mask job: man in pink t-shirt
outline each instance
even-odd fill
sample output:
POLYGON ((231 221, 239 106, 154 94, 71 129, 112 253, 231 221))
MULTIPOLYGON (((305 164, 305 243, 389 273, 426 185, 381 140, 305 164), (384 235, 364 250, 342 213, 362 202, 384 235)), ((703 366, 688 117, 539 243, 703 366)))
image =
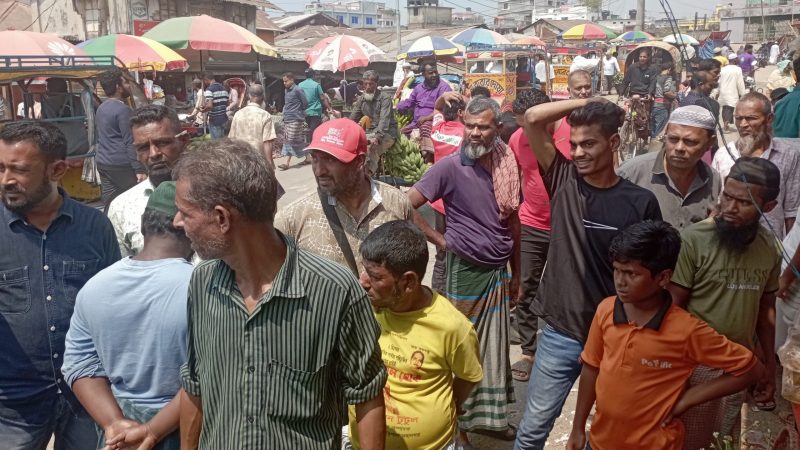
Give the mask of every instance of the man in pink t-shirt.
MULTIPOLYGON (((463 141, 464 135, 463 112, 465 108, 465 101, 461 94, 454 92, 447 92, 437 99, 434 110, 432 122, 431 135, 434 151, 434 163, 459 150, 463 141)), ((432 276, 431 287, 444 295, 446 284, 446 252, 437 249, 432 276)), ((445 209, 441 199, 430 204, 434 211, 434 227, 438 233, 444 234, 446 228, 445 223, 445 209)))
MULTIPOLYGON (((522 127, 512 135, 508 144, 514 153, 520 166, 522 174, 523 203, 520 205, 519 216, 522 227, 521 234, 521 281, 519 302, 515 310, 515 316, 522 349, 522 359, 512 366, 512 376, 518 381, 528 381, 536 348, 536 337, 538 326, 538 318, 530 311, 546 261, 550 236, 550 201, 541 177, 537 161, 522 127)), ((520 126, 523 122, 525 111, 533 106, 551 101, 543 91, 533 89, 519 92, 513 104, 513 111, 520 126)), ((554 144, 563 155, 570 159, 570 127, 564 118, 552 124, 554 144)))

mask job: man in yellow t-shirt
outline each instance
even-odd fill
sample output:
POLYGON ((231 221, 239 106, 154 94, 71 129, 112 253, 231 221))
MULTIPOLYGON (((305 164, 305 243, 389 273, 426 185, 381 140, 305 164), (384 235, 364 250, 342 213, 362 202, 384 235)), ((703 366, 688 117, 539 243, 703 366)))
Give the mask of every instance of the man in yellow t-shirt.
MULTIPOLYGON (((360 249, 364 268, 360 280, 374 306, 376 319, 381 327, 380 345, 389 376, 384 391, 387 430, 386 449, 442 450, 453 445, 456 432, 456 418, 463 402, 482 377, 478 339, 471 323, 444 298, 422 284, 429 256, 425 237, 417 227, 406 221, 390 221, 373 230, 361 244, 360 249)), ((350 407, 350 429, 354 446, 358 450, 354 410, 350 407)))

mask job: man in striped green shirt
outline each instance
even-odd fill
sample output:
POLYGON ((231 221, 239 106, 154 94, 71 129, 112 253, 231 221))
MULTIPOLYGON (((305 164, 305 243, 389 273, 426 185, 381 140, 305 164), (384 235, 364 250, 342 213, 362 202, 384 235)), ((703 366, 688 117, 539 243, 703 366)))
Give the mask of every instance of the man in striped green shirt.
POLYGON ((330 450, 340 446, 338 437, 344 420, 344 404, 355 404, 362 449, 384 449, 385 420, 382 390, 387 377, 378 346, 379 330, 366 295, 354 276, 344 267, 297 248, 294 242, 272 227, 277 203, 277 180, 263 157, 245 144, 227 139, 203 143, 181 159, 175 170, 177 184, 175 225, 184 229, 198 255, 206 260, 195 269, 190 282, 188 298, 188 363, 182 368, 181 435, 184 447, 214 450, 311 449, 330 450))

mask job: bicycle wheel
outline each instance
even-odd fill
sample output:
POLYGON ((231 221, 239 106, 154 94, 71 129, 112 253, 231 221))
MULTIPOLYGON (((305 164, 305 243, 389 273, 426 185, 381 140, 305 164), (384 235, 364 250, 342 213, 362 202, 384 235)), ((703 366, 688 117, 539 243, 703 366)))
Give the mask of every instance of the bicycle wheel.
POLYGON ((620 130, 620 146, 618 150, 619 162, 621 163, 630 158, 632 147, 634 147, 636 138, 636 131, 632 121, 627 117, 620 130))

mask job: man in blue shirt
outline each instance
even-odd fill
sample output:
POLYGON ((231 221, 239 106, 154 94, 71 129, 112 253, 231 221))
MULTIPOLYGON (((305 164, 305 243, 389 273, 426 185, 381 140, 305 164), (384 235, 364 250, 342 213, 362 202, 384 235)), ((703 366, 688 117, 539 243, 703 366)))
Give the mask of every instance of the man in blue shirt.
POLYGON ((206 72, 203 76, 203 83, 206 89, 204 94, 205 102, 203 111, 208 112, 208 119, 209 130, 212 139, 220 139, 224 137, 224 127, 228 119, 227 113, 227 109, 229 101, 229 94, 223 85, 215 79, 215 76, 210 72, 206 72))
MULTIPOLYGON (((279 169, 283 170, 287 170, 290 166, 292 156, 299 158, 306 156, 305 150, 306 144, 306 136, 304 128, 305 122, 305 112, 309 105, 308 101, 303 91, 295 82, 294 76, 291 72, 283 73, 283 83, 285 88, 284 97, 283 120, 284 143, 282 151, 283 155, 288 156, 286 163, 279 165, 279 169)), ((300 165, 310 164, 310 160, 306 159, 300 165)))
POLYGON ((123 259, 94 276, 78 294, 74 313, 67 336, 62 370, 66 381, 103 431, 106 442, 110 445, 121 442, 126 446, 145 440, 159 450, 179 450, 179 436, 174 431, 178 428, 179 412, 178 393, 180 389, 180 366, 186 362, 187 298, 192 266, 188 261, 192 254, 191 244, 183 231, 172 226, 177 210, 175 203, 175 182, 168 181, 160 184, 149 197, 141 220, 144 246, 136 256, 123 259))
POLYGON ((67 142, 61 131, 53 125, 40 122, 17 122, 6 125, 0 132, 0 303, 0 340, 3 344, 0 360, 0 446, 5 450, 43 450, 54 433, 56 449, 83 450, 96 448, 97 436, 93 421, 75 398, 67 384, 62 380, 61 369, 65 340, 77 293, 91 276, 121 258, 111 223, 101 212, 72 200, 56 186, 66 171, 67 142))
POLYGON ((126 102, 130 95, 130 90, 128 82, 119 68, 114 68, 102 73, 99 79, 101 85, 108 98, 97 108, 95 124, 97 135, 97 149, 96 160, 101 181, 102 193, 102 200, 106 211, 112 200, 135 185, 146 177, 146 168, 138 161, 132 142, 132 135, 130 121, 132 111, 126 102))

